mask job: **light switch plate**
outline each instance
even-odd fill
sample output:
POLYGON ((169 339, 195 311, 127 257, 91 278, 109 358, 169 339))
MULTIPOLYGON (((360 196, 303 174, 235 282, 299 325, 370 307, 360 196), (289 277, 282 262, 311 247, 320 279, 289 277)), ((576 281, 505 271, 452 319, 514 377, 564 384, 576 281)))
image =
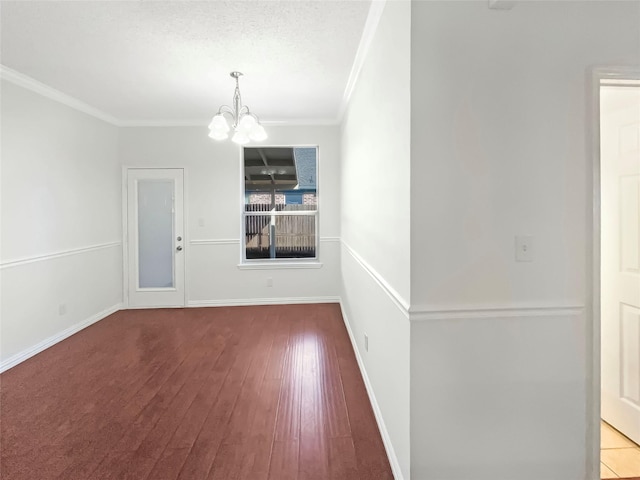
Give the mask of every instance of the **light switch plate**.
POLYGON ((519 235, 515 237, 515 256, 517 262, 533 262, 533 236, 529 235, 519 235))

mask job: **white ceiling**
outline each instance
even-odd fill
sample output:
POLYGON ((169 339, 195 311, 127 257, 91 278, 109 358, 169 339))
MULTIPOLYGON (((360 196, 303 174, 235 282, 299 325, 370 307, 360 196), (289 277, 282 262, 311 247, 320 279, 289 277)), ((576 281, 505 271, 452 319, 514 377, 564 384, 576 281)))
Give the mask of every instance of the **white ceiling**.
POLYGON ((1 64, 75 98, 113 117, 122 124, 193 123, 206 122, 222 103, 230 105, 235 85, 228 72, 239 70, 245 74, 240 83, 243 100, 263 121, 331 121, 339 117, 342 102, 366 23, 371 1, 275 1, 1 1, 1 64))

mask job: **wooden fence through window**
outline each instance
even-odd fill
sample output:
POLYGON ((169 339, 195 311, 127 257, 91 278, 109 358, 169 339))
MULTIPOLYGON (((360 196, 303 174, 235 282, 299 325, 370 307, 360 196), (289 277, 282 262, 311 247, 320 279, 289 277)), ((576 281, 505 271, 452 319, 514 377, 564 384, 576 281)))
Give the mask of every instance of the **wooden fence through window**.
MULTIPOLYGON (((272 216, 275 220, 275 258, 312 258, 316 256, 316 215, 285 215, 279 214, 272 216)), ((245 246, 247 259, 264 258, 270 258, 271 254, 270 236, 272 215, 270 205, 260 204, 249 204, 244 206, 247 212, 265 212, 262 214, 245 216, 245 246)), ((276 205, 276 212, 299 211, 316 211, 315 205, 276 205)))

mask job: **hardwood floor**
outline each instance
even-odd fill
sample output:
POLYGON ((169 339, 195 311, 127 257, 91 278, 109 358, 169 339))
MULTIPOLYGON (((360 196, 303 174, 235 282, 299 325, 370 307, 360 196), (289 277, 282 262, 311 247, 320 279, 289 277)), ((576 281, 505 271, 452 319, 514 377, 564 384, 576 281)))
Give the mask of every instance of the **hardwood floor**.
POLYGON ((0 375, 1 478, 5 480, 37 479, 86 480, 92 479, 215 480, 247 479, 300 480, 319 479, 372 480, 393 478, 360 373, 337 304, 122 311, 111 316, 0 375))

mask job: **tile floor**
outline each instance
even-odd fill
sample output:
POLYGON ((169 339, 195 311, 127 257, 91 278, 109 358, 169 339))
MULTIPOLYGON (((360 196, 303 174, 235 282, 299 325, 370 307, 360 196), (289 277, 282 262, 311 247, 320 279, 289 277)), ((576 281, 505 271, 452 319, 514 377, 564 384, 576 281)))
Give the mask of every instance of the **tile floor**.
POLYGON ((640 477, 640 447, 605 422, 601 420, 601 479, 612 479, 634 477, 640 477))

